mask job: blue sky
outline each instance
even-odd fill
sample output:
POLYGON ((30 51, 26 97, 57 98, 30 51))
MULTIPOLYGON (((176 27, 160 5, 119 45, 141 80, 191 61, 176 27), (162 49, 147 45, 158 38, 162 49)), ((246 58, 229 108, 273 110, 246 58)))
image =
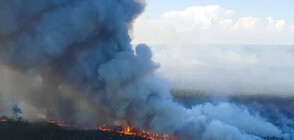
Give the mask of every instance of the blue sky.
POLYGON ((134 28, 132 35, 134 44, 143 43, 150 45, 153 51, 155 61, 162 64, 158 72, 172 81, 173 85, 208 90, 222 91, 224 92, 250 90, 250 92, 294 92, 293 83, 294 85, 294 62, 294 7, 294 0, 147 0, 147 4, 146 11, 135 21, 134 28))
POLYGON ((198 5, 198 6, 213 5, 219 5, 224 8, 234 10, 236 11, 238 15, 243 16, 255 16, 263 18, 270 16, 277 17, 275 18, 287 19, 287 21, 293 23, 294 21, 294 7, 293 9, 294 1, 292 0, 147 0, 147 10, 152 16, 153 17, 157 17, 162 13, 169 11, 178 10, 182 10, 188 7, 198 5))
POLYGON ((172 42, 176 39, 181 39, 182 43, 195 44, 288 44, 294 44, 294 15, 293 0, 285 0, 281 1, 275 0, 197 0, 147 0, 147 6, 145 12, 137 21, 134 28, 135 36, 134 42, 139 43, 164 44, 172 42), (154 34, 158 34, 159 36, 154 36, 154 34))

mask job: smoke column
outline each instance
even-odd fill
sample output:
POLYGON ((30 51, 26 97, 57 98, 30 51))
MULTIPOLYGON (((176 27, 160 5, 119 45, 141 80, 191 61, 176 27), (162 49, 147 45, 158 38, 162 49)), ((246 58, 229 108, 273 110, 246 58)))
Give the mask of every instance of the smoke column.
POLYGON ((222 103, 215 105, 209 103, 198 105, 188 109, 177 103, 173 102, 170 93, 170 89, 167 81, 152 74, 160 66, 152 61, 152 53, 148 46, 141 44, 132 49, 129 33, 133 21, 144 9, 144 2, 137 0, 0 0, 0 54, 1 58, 0 75, 0 115, 13 116, 13 106, 17 105, 24 118, 31 121, 52 119, 59 120, 75 120, 78 124, 90 125, 106 123, 112 125, 122 120, 128 121, 138 128, 151 130, 155 132, 174 134, 178 135, 180 139, 187 140, 193 139, 198 140, 243 140, 260 139, 273 136, 286 137, 281 130, 257 114, 250 114, 245 107, 227 103, 222 103))

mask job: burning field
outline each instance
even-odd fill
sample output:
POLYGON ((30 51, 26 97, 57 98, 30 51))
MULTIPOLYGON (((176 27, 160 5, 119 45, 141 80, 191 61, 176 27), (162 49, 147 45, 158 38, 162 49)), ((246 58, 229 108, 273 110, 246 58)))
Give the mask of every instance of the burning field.
POLYGON ((185 140, 256 140, 273 138, 278 139, 293 139, 293 129, 287 125, 278 125, 259 113, 259 110, 248 110, 246 106, 230 101, 214 104, 210 102, 204 102, 187 106, 182 102, 176 101, 170 94, 171 89, 167 80, 153 73, 160 65, 153 61, 151 49, 143 43, 136 46, 131 45, 132 24, 144 9, 145 4, 144 0, 0 0, 0 116, 7 116, 0 120, 0 139, 20 139, 15 137, 20 136, 24 139, 80 139, 151 139, 172 140, 176 139, 185 140))
POLYGON ((57 140, 61 139, 80 140, 99 140, 103 139, 108 140, 106 139, 119 140, 175 140, 179 139, 176 136, 172 135, 163 134, 163 135, 156 134, 152 134, 147 131, 141 131, 131 126, 112 128, 108 128, 104 125, 100 126, 96 128, 82 128, 72 123, 58 122, 54 121, 29 123, 25 121, 17 119, 11 119, 3 117, 0 121, 0 134, 1 140, 17 140, 21 139, 36 140, 41 140, 39 139, 48 140, 57 140))
POLYGON ((126 140, 148 140, 149 138, 128 134, 119 133, 112 131, 106 131, 91 129, 87 130, 83 129, 77 129, 76 127, 72 126, 60 126, 56 124, 41 122, 43 123, 31 123, 20 121, 10 120, 5 121, 7 122, 0 122, 0 134, 1 140, 21 140, 19 139, 28 140, 64 140, 62 139, 71 140, 126 140))

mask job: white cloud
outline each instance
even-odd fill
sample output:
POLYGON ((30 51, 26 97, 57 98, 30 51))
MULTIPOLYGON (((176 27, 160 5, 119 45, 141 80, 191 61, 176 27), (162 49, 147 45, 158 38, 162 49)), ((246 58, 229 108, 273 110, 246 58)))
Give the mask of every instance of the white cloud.
POLYGON ((268 16, 268 25, 267 27, 269 31, 273 31, 280 32, 284 30, 286 24, 285 20, 276 20, 278 21, 272 20, 274 19, 270 16, 269 18, 268 16))
POLYGON ((225 15, 231 16, 235 14, 235 11, 233 10, 226 10, 225 13, 225 15))
POLYGON ((289 31, 294 33, 294 26, 290 25, 289 26, 289 31))
POLYGON ((149 44, 154 52, 154 59, 161 64, 160 72, 170 79, 174 83, 188 87, 204 89, 213 89, 219 91, 228 91, 249 90, 257 92, 262 91, 270 92, 279 91, 294 91, 293 85, 294 81, 294 64, 292 61, 294 57, 292 48, 288 46, 253 46, 231 45, 212 46, 202 44, 294 44, 294 25, 287 25, 285 20, 276 20, 272 17, 264 18, 255 17, 254 15, 242 16, 237 15, 238 11, 229 10, 216 5, 210 5, 208 6, 197 6, 189 7, 181 11, 172 11, 164 13, 157 19, 148 18, 148 11, 137 20, 134 25, 134 38, 133 43, 145 43, 149 44))
POLYGON ((176 22, 181 24, 181 26, 187 26, 186 29, 206 29, 210 27, 212 23, 212 21, 216 21, 219 13, 221 10, 220 6, 216 5, 211 5, 207 6, 203 6, 205 7, 200 6, 196 6, 190 7, 186 9, 183 11, 175 11, 167 12, 162 15, 162 19, 167 21, 172 24, 176 22))
POLYGON ((232 19, 225 19, 221 21, 220 22, 220 28, 223 30, 227 30, 227 31, 231 30, 233 26, 232 27, 233 23, 232 19))
POLYGON ((249 31, 253 32, 257 30, 258 29, 257 27, 258 23, 260 20, 259 18, 248 16, 250 17, 241 17, 234 26, 234 28, 236 28, 238 30, 249 31))
POLYGON ((253 15, 249 16, 238 16, 234 10, 222 8, 218 5, 209 5, 207 6, 197 6, 189 7, 181 11, 173 11, 162 13, 159 19, 154 19, 150 18, 145 14, 136 21, 134 25, 134 38, 133 43, 167 44, 294 44, 294 30, 293 26, 287 25, 285 20, 274 20, 271 16, 267 19, 259 18, 253 15))

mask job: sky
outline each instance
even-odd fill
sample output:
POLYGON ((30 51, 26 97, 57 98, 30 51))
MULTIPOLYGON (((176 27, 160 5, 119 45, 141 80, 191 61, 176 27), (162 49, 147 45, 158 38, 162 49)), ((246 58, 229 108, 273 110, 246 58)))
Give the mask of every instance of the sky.
POLYGON ((169 79, 173 87, 190 88, 220 92, 261 92, 294 93, 292 86, 294 83, 294 62, 294 24, 294 8, 292 8, 294 1, 290 0, 284 0, 282 1, 274 0, 193 0, 147 0, 147 6, 145 12, 135 21, 132 34, 133 40, 132 44, 146 43, 151 47, 154 55, 154 60, 162 65, 157 72, 169 79))
POLYGON ((134 42, 139 43, 145 42, 155 44, 169 43, 176 39, 180 39, 182 43, 195 44, 285 44, 289 45, 294 43, 294 15, 292 14, 294 11, 291 5, 294 5, 294 2, 289 0, 280 1, 274 0, 258 0, 260 1, 246 0, 193 0, 164 0, 160 1, 150 0, 147 3, 147 7, 145 12, 137 21, 135 25, 135 31, 136 37, 134 42))
POLYGON ((235 10, 238 14, 240 16, 255 16, 263 18, 267 18, 269 16, 277 17, 283 19, 289 19, 289 22, 293 23, 294 18, 293 20, 294 15, 292 14, 294 11, 292 7, 294 3, 294 1, 290 0, 282 0, 284 1, 276 0, 257 0, 259 1, 253 0, 159 0, 161 1, 155 0, 148 0, 147 3, 148 5, 147 10, 153 17, 157 17, 162 13, 170 11, 178 10, 182 10, 188 7, 194 6, 196 5, 200 6, 213 5, 218 5, 227 9, 235 10))

